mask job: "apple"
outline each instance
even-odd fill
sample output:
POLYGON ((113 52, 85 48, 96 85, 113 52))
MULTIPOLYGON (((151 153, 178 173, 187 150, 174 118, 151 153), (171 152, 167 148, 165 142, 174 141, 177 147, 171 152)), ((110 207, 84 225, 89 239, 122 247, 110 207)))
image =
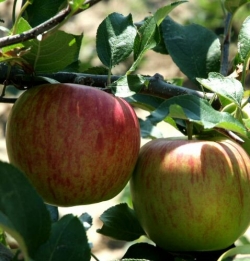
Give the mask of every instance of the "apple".
POLYGON ((160 247, 170 251, 208 251, 224 249, 234 243, 246 230, 250 223, 250 163, 248 155, 241 146, 230 140, 225 139, 205 140, 190 140, 178 138, 173 140, 167 139, 158 139, 148 142, 141 148, 137 163, 130 181, 131 196, 134 209, 140 223, 148 237, 160 247))
POLYGON ((45 201, 50 204, 60 206, 70 206, 90 204, 107 200, 113 198, 124 188, 131 176, 140 150, 140 130, 137 117, 132 107, 123 99, 114 96, 96 88, 74 84, 46 84, 26 90, 18 99, 11 110, 7 123, 6 138, 6 144, 9 161, 25 174, 45 201))

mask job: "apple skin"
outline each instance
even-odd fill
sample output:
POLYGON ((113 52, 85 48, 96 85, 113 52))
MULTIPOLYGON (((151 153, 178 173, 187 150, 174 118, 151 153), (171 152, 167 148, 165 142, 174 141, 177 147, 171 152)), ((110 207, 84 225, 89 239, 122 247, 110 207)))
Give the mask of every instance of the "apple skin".
POLYGON ((117 195, 125 186, 131 177, 140 149, 140 130, 137 117, 132 107, 124 100, 92 87, 73 84, 45 84, 28 90, 21 95, 13 106, 7 122, 6 141, 7 151, 10 162, 24 172, 46 203, 59 206, 72 206, 96 203, 110 199, 117 195))
POLYGON ((229 140, 222 140, 210 141, 179 139, 175 140, 157 139, 149 142, 142 146, 137 163, 130 181, 130 189, 134 209, 140 223, 148 237, 161 248, 171 251, 210 251, 223 249, 233 244, 246 230, 250 223, 250 164, 248 156, 241 146, 229 140))

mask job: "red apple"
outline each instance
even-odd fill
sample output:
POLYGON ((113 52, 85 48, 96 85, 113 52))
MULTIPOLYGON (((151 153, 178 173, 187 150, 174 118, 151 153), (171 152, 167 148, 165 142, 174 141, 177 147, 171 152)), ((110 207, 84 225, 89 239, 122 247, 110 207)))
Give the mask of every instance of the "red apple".
POLYGON ((176 140, 158 139, 149 142, 142 147, 139 156, 130 184, 133 204, 135 212, 148 237, 160 247, 172 251, 206 251, 223 249, 234 243, 246 230, 250 223, 250 162, 248 156, 241 146, 229 140, 206 141, 196 140, 176 140))
POLYGON ((6 135, 7 152, 10 162, 24 172, 46 202, 57 206, 71 206, 95 203, 113 198, 122 190, 129 180, 137 160, 140 147, 140 131, 137 117, 131 106, 124 100, 107 93, 96 88, 73 84, 48 84, 29 89, 20 96, 14 105, 8 119, 6 135))

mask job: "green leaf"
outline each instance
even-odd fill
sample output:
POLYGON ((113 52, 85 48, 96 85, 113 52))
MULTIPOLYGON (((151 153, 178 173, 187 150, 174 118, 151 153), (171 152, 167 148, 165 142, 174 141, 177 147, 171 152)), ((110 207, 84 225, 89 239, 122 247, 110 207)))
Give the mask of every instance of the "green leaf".
POLYGON ((124 258, 131 260, 131 258, 134 258, 143 260, 147 259, 149 260, 160 261, 173 260, 173 255, 172 255, 166 251, 151 244, 145 243, 138 243, 130 246, 123 257, 122 260, 124 260, 124 258))
POLYGON ((250 244, 250 241, 247 235, 245 235, 241 236, 240 238, 238 238, 236 242, 237 242, 237 245, 243 245, 250 244))
MULTIPOLYGON (((11 66, 18 65, 27 72, 33 72, 32 68, 29 64, 23 57, 25 53, 29 52, 29 48, 25 48, 23 43, 16 43, 18 44, 13 44, 2 48, 2 52, 3 54, 0 58, 0 62, 5 62, 11 66)), ((15 32, 12 31, 14 30, 12 27, 11 32, 13 34, 20 34, 31 29, 31 27, 27 21, 21 17, 18 21, 15 27, 15 32)), ((31 45, 32 45, 33 40, 28 40, 30 41, 26 41, 31 45)))
POLYGON ((112 83, 111 87, 113 92, 116 96, 123 97, 128 97, 133 95, 137 92, 139 92, 141 88, 148 85, 149 81, 147 78, 141 75, 123 75, 125 76, 121 76, 119 79, 112 83))
POLYGON ((159 29, 159 27, 163 20, 174 8, 183 3, 188 1, 177 1, 173 3, 171 3, 171 4, 158 9, 153 16, 149 17, 148 17, 144 20, 143 25, 139 28, 138 33, 136 36, 134 46, 134 62, 131 67, 127 73, 128 74, 129 74, 137 68, 143 57, 143 56, 147 50, 154 49, 157 51, 161 52, 166 53, 166 48, 164 48, 160 45, 161 43, 162 38, 159 29))
POLYGON ((154 17, 157 25, 159 26, 167 15, 171 12, 174 8, 183 3, 187 2, 189 1, 178 1, 174 2, 166 6, 160 8, 155 12, 154 17))
POLYGON ((23 17, 27 20, 28 20, 31 26, 34 27, 48 20, 62 9, 62 7, 66 7, 67 1, 68 0, 52 0, 54 1, 48 0, 44 0, 42 1, 33 1, 33 3, 27 7, 24 13, 23 17))
POLYGON ((97 36, 96 43, 97 53, 99 58, 104 65, 110 69, 122 61, 129 56, 133 49, 134 40, 136 35, 136 29, 133 23, 132 16, 131 14, 125 17, 122 15, 117 13, 113 13, 106 17, 99 26, 97 30, 97 36))
POLYGON ((161 131, 157 126, 153 125, 151 121, 139 119, 140 129, 142 139, 143 138, 149 138, 153 139, 158 138, 163 138, 163 135, 161 131))
POLYGON ((135 92, 131 91, 128 85, 128 79, 126 75, 122 76, 117 80, 111 84, 111 88, 113 93, 117 96, 125 98, 126 97, 132 96, 134 93, 135 92))
POLYGON ((218 73, 209 73, 208 79, 205 79, 197 78, 197 81, 202 85, 209 90, 210 90, 229 101, 234 103, 238 106, 240 107, 244 93, 244 90, 242 85, 241 82, 234 78, 226 77, 218 73))
POLYGON ((181 25, 172 20, 169 16, 162 22, 161 27, 165 44, 168 51, 173 60, 183 73, 189 77, 192 81, 196 82, 196 77, 207 78, 208 72, 218 72, 220 67, 221 48, 219 39, 216 34, 202 26, 195 24, 184 26, 181 25))
MULTIPOLYGON (((222 260, 227 261, 232 260, 232 258, 232 257, 236 256, 234 255, 244 255, 242 256, 241 257, 241 259, 237 259, 236 257, 236 259, 234 258, 233 260, 242 260, 242 259, 244 256, 245 255, 250 255, 250 245, 244 245, 242 246, 238 246, 234 248, 232 248, 221 255, 219 259, 217 260, 220 261, 224 261, 222 260)), ((249 259, 245 259, 248 260, 249 260, 249 259)), ((249 256, 247 257, 249 258, 249 256)))
POLYGON ((168 116, 174 118, 188 120, 196 123, 204 127, 204 129, 222 128, 228 130, 233 131, 246 137, 246 129, 241 123, 228 113, 224 112, 220 112, 216 110, 205 100, 192 95, 181 95, 169 99, 164 102, 154 111, 146 118, 154 125, 165 119, 168 116))
POLYGON ((161 26, 159 27, 160 33, 160 40, 158 44, 153 48, 152 49, 153 51, 164 55, 168 55, 169 54, 165 44, 164 41, 162 34, 162 30, 161 26))
POLYGON ((249 2, 250 2, 249 0, 225 0, 224 5, 227 10, 231 13, 234 14, 238 9, 239 8, 243 5, 249 2))
POLYGON ((111 85, 113 93, 117 96, 122 97, 128 97, 134 95, 135 93, 140 91, 142 87, 146 86, 149 84, 149 80, 145 77, 141 75, 123 75, 125 76, 121 76, 119 79, 112 83, 112 85, 111 85))
POLYGON ((138 75, 127 75, 127 80, 129 88, 131 91, 138 92, 140 91, 142 87, 147 86, 148 86, 149 82, 149 80, 145 77, 141 75, 137 74, 138 75))
POLYGON ((239 33, 238 40, 238 51, 241 61, 245 61, 249 56, 250 50, 250 16, 248 16, 243 23, 239 33))
POLYGON ((112 207, 107 210, 101 215, 100 219, 103 223, 103 224, 102 228, 97 230, 97 232, 103 235, 111 237, 118 240, 132 241, 137 239, 141 236, 146 234, 145 233, 136 217, 133 209, 129 208, 127 204, 123 203, 112 207))
POLYGON ((6 239, 6 234, 4 230, 0 227, 0 244, 2 244, 6 246, 7 246, 6 239))
POLYGON ((142 26, 139 28, 138 33, 136 36, 134 46, 134 60, 137 60, 139 56, 146 51, 156 46, 156 45, 159 41, 159 34, 157 24, 154 17, 152 15, 151 17, 147 17, 142 26))
MULTIPOLYGON (((28 21, 22 17, 17 21, 17 23, 15 29, 15 33, 14 31, 15 34, 20 34, 31 29, 32 29, 32 27, 28 21)), ((13 34, 13 30, 14 28, 12 28, 11 31, 13 34)))
POLYGON ((49 240, 37 250, 35 261, 43 261, 47 260, 54 261, 89 261, 90 259, 90 250, 85 230, 82 224, 78 218, 73 216, 72 213, 64 216, 58 221, 52 224, 52 228, 49 240))
MULTIPOLYGON (((31 29, 32 29, 32 28, 28 22, 28 21, 21 17, 18 21, 15 30, 16 28, 15 34, 20 34, 31 29)), ((24 44, 22 43, 18 43, 13 45, 9 45, 7 46, 2 48, 3 53, 5 53, 9 51, 14 49, 15 48, 20 47, 20 48, 24 47, 24 44)), ((33 40, 30 40, 27 42, 32 43, 33 40)), ((13 34, 13 27, 11 31, 13 34)))
POLYGON ((50 216, 42 200, 23 174, 11 165, 6 163, 0 162, 0 226, 14 238, 16 239, 26 258, 33 257, 39 246, 47 240, 49 236, 51 223, 50 222, 50 216))
POLYGON ((249 131, 250 129, 250 118, 246 119, 243 119, 243 122, 245 126, 249 131))
POLYGON ((31 46, 29 43, 24 43, 25 47, 31 48, 30 52, 22 56, 25 60, 29 62, 37 73, 49 73, 56 72, 62 70, 69 65, 74 62, 78 60, 79 53, 83 35, 74 35, 66 33, 62 31, 58 31, 50 36, 44 36, 41 41, 35 39, 31 46))
POLYGON ((145 52, 157 46, 157 45, 160 41, 160 36, 159 29, 156 22, 154 17, 152 16, 147 18, 146 19, 143 24, 139 29, 134 42, 134 62, 131 67, 128 71, 127 74, 129 74, 136 69, 139 64, 141 61, 145 52))
POLYGON ((142 109, 147 111, 151 111, 157 108, 164 100, 164 99, 148 95, 139 94, 135 94, 129 97, 126 97, 125 100, 130 103, 130 104, 134 106, 142 109))
POLYGON ((68 0, 69 6, 70 4, 71 11, 73 14, 78 10, 83 8, 84 10, 84 6, 85 0, 68 0))

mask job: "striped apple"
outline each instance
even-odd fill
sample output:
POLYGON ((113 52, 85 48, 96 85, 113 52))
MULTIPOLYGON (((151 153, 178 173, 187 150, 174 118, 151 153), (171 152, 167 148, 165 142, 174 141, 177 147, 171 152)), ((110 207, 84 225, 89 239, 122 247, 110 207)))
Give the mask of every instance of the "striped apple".
POLYGON ((8 118, 6 134, 6 144, 9 161, 24 173, 47 203, 59 206, 71 206, 95 203, 110 199, 117 195, 125 186, 130 178, 137 159, 140 147, 140 131, 137 117, 132 107, 124 100, 92 87, 73 84, 46 84, 26 90, 18 99, 14 105, 8 118))
POLYGON ((224 249, 234 243, 246 230, 250 223, 250 162, 247 154, 241 146, 229 140, 219 139, 212 141, 178 139, 174 140, 158 139, 145 144, 141 149, 138 160, 130 184, 133 204, 135 212, 148 237, 160 247, 170 251, 207 251, 224 249))

